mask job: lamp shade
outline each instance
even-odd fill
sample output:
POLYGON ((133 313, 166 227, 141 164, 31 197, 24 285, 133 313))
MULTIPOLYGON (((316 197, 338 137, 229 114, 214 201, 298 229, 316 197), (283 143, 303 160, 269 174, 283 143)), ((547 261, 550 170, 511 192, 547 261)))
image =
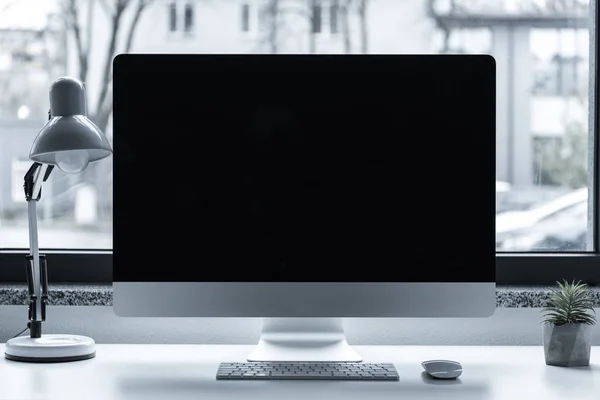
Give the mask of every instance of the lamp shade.
POLYGON ((79 80, 68 77, 60 77, 51 86, 49 94, 50 100, 50 119, 41 130, 35 139, 30 151, 29 158, 34 161, 42 163, 56 165, 65 172, 78 172, 86 167, 88 163, 102 159, 112 154, 112 149, 104 134, 86 115, 85 88, 79 80))

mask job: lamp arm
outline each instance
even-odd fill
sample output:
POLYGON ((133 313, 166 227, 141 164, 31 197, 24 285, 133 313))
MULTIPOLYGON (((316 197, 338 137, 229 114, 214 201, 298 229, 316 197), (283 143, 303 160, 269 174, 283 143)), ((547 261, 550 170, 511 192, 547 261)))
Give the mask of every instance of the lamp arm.
POLYGON ((32 199, 35 199, 35 201, 39 201, 41 197, 41 191, 42 183, 46 181, 49 177, 54 167, 53 165, 48 165, 36 162, 34 162, 25 175, 24 180, 24 188, 26 200, 29 201, 32 199), (39 175, 43 173, 43 179, 39 179, 39 175))
POLYGON ((26 256, 26 273, 28 284, 29 298, 30 296, 28 311, 30 334, 30 338, 37 338, 41 337, 41 329, 42 323, 45 319, 47 298, 48 298, 47 271, 46 256, 39 254, 39 249, 37 223, 37 202, 41 197, 41 189, 42 185, 48 178, 53 169, 53 166, 36 162, 34 162, 25 175, 24 180, 24 188, 26 200, 28 204, 29 237, 30 245, 30 254, 26 256))

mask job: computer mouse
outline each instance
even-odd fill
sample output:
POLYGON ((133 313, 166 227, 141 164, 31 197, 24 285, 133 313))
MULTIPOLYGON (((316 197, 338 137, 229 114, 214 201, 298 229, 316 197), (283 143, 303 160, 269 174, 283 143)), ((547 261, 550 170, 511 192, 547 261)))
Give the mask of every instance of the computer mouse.
POLYGON ((447 360, 430 360, 422 362, 422 365, 425 370, 431 377, 441 379, 454 379, 458 377, 462 374, 462 366, 459 362, 447 360))

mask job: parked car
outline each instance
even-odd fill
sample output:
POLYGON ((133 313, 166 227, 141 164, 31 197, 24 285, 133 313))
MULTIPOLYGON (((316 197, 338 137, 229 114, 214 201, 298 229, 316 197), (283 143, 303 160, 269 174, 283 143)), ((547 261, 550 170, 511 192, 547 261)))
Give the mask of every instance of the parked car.
POLYGON ((582 188, 570 192, 557 198, 527 210, 515 211, 509 211, 497 214, 496 219, 496 247, 498 251, 583 251, 587 249, 588 189, 582 188))

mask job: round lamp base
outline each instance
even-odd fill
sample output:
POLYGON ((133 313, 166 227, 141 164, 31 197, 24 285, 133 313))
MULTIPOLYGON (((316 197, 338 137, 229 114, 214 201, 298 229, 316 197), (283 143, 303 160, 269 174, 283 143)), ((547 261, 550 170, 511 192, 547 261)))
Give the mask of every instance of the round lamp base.
POLYGON ((6 359, 15 361, 37 363, 48 363, 78 361, 93 358, 95 355, 95 343, 93 339, 84 336, 63 334, 48 334, 35 339, 25 336, 10 339, 6 342, 5 349, 5 355, 6 359))

